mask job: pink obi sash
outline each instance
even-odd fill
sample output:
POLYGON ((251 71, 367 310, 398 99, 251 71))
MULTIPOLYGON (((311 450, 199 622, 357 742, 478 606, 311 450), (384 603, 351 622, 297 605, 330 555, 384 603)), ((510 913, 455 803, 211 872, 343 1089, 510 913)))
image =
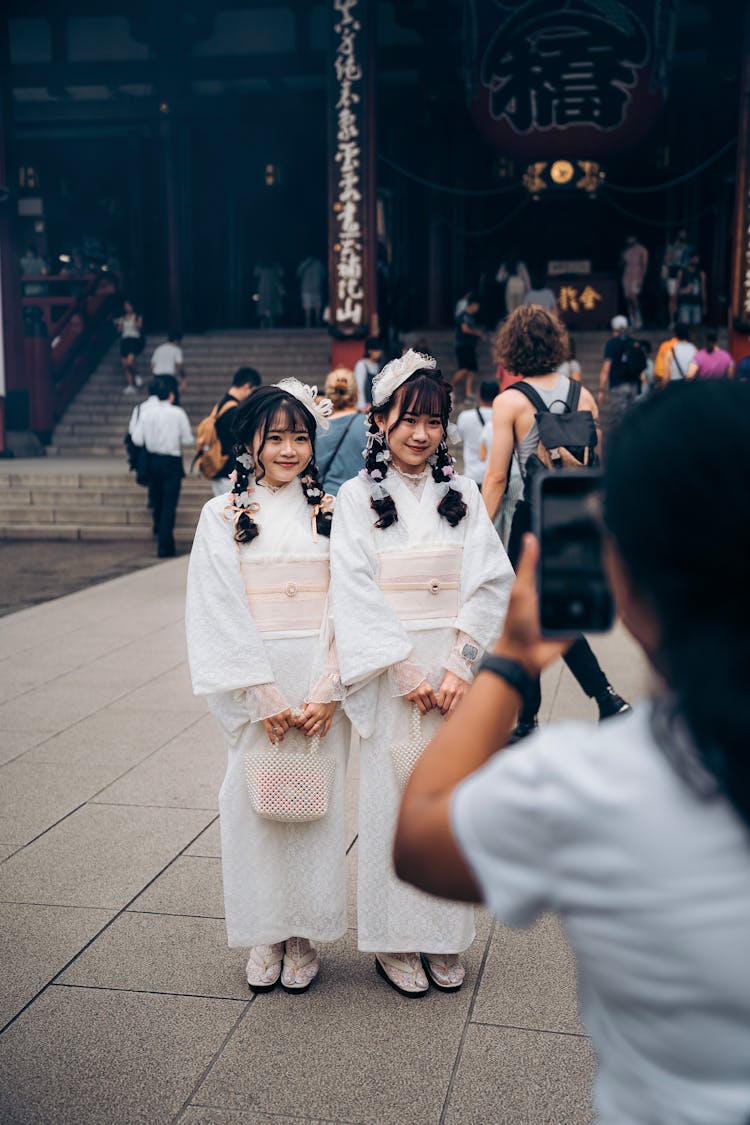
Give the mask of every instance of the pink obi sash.
POLYGON ((400 620, 434 619, 455 619, 459 609, 459 591, 463 546, 436 547, 420 550, 393 551, 380 555, 378 584, 391 607, 400 620))
POLYGON ((326 556, 319 559, 263 563, 242 559, 240 565, 248 605, 259 632, 319 631, 323 619, 329 582, 329 565, 326 556))

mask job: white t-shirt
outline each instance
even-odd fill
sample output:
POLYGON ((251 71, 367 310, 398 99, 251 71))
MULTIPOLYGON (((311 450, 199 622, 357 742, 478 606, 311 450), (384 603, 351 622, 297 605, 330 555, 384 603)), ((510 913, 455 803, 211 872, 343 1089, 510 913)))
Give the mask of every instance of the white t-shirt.
POLYGON ((481 406, 479 407, 466 409, 459 414, 456 424, 463 444, 464 474, 481 486, 486 470, 487 462, 479 460, 479 447, 483 430, 492 417, 492 406, 481 406))
POLYGON ((174 376, 183 362, 183 354, 181 348, 172 342, 165 342, 158 346, 154 351, 151 358, 151 364, 152 372, 156 375, 166 374, 174 376))
POLYGON ((673 346, 671 360, 671 380, 678 380, 682 379, 686 376, 688 368, 697 351, 696 347, 691 341, 677 341, 673 346))
POLYGON ((722 796, 698 796, 657 745, 651 732, 651 704, 639 703, 631 713, 599 725, 571 722, 548 727, 516 747, 502 751, 456 788, 451 805, 452 830, 491 910, 508 926, 526 926, 546 909, 559 913, 576 956, 581 1013, 600 1061, 594 1092, 599 1125, 740 1125, 750 1113, 750 833, 722 796))
POLYGON ((188 417, 184 409, 165 400, 158 400, 154 406, 142 411, 135 422, 131 436, 136 445, 144 445, 149 453, 173 456, 181 456, 182 446, 193 444, 193 437, 188 417))

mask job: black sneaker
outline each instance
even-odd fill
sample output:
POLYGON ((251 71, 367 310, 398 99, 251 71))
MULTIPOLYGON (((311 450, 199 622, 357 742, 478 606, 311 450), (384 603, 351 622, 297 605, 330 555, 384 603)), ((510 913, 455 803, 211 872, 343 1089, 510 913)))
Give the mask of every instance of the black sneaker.
POLYGON ((538 722, 536 716, 530 720, 520 720, 508 738, 507 745, 514 745, 535 732, 538 728, 538 722))
POLYGON ((630 704, 617 694, 609 684, 604 691, 595 697, 595 701, 599 709, 599 721, 603 721, 616 715, 628 712, 632 709, 630 704))

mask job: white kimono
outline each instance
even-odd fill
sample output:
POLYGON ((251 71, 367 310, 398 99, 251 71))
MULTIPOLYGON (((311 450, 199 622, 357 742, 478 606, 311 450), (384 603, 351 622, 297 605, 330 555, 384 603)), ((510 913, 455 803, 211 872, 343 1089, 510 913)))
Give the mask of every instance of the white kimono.
MULTIPOLYGON (((473 909, 424 894, 398 880, 393 869, 391 851, 400 796, 390 755, 390 745, 407 740, 412 706, 402 699, 425 676, 437 691, 448 668, 470 682, 473 672, 461 654, 464 644, 472 642, 481 652, 499 636, 514 574, 473 481, 457 477, 469 514, 453 529, 436 511, 443 490, 428 476, 419 497, 391 469, 386 480, 398 512, 398 522, 383 530, 373 527, 377 517, 370 506, 370 485, 362 476, 346 482, 338 492, 331 544, 331 596, 341 677, 346 689, 344 706, 362 738, 358 854, 358 943, 361 951, 455 953, 465 950, 475 938, 473 909)), ((431 738, 443 720, 435 709, 422 719, 422 734, 431 738)))
MULTIPOLYGON (((276 692, 258 685, 276 685, 289 708, 300 708, 308 697, 322 703, 342 697, 337 671, 326 667, 328 649, 327 606, 322 614, 323 624, 311 628, 306 589, 313 574, 322 575, 321 589, 326 590, 329 541, 325 536, 312 537, 312 513, 297 479, 274 494, 259 485, 252 496, 261 507, 253 516, 261 531, 256 540, 238 547, 234 539, 234 524, 226 511, 227 495, 206 502, 197 529, 189 565, 186 616, 188 651, 194 693, 204 695, 225 736, 228 764, 219 799, 225 908, 229 947, 248 947, 300 936, 315 942, 335 940, 347 931, 344 785, 350 726, 340 707, 321 746, 336 756, 336 774, 326 816, 314 822, 296 824, 274 822, 257 815, 250 806, 243 766, 245 752, 271 748, 262 720, 281 710, 276 692), (265 590, 273 573, 295 579, 269 595, 265 590)), ((294 729, 285 735, 281 750, 310 742, 294 729)))

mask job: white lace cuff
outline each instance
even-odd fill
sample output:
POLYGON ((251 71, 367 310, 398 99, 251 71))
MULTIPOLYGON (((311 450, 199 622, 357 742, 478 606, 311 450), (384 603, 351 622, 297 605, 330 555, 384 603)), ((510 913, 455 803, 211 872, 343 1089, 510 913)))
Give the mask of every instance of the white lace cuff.
POLYGON ((463 631, 458 631, 450 653, 444 664, 445 670, 453 673, 468 683, 473 682, 475 670, 483 654, 483 650, 476 641, 463 631))
POLYGON ((250 722, 258 722, 284 711, 289 706, 275 682, 270 682, 245 689, 238 694, 244 697, 244 704, 250 722))
POLYGON ((408 694, 412 691, 426 678, 423 669, 408 659, 399 662, 389 667, 388 673, 390 692, 393 697, 400 697, 408 694))
POLYGON ((325 665, 319 677, 308 693, 305 701, 325 704, 335 701, 341 701, 345 695, 339 671, 335 638, 329 646, 325 665))

